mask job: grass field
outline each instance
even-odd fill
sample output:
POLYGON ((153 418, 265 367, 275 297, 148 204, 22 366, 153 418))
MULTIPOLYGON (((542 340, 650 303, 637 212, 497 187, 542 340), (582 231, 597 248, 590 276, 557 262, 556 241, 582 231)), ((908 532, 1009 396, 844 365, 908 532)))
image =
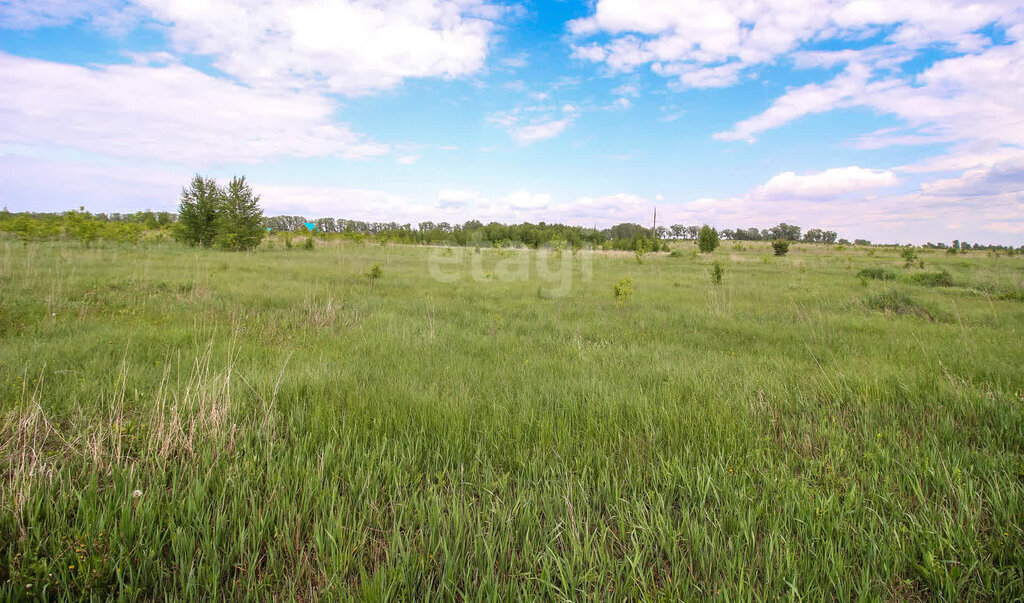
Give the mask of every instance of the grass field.
POLYGON ((897 250, 795 245, 786 257, 773 257, 767 244, 725 245, 708 258, 684 243, 676 257, 605 252, 538 256, 536 252, 358 245, 232 253, 179 247, 17 243, 0 240, 0 599, 312 599, 623 600, 656 599, 1020 600, 1024 588, 1024 256, 920 252, 926 268, 905 268, 897 250), (612 287, 629 276, 633 295, 616 299, 612 287), (857 275, 865 267, 890 270, 896 280, 857 275), (715 259, 726 269, 720 286, 709 278, 715 259))

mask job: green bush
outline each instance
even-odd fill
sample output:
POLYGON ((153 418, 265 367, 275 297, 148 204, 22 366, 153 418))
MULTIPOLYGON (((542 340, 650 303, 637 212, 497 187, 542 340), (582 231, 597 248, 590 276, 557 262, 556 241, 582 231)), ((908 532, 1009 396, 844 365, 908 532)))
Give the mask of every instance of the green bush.
POLYGON ((954 286, 955 283, 950 273, 945 270, 934 272, 925 272, 908 275, 905 280, 911 283, 923 286, 932 287, 947 287, 954 286))
POLYGON ((789 250, 790 246, 790 241, 783 239, 777 239, 772 242, 772 247, 776 256, 783 256, 787 254, 789 250))
POLYGON ((699 231, 698 236, 698 247, 701 253, 711 253, 721 244, 717 230, 705 224, 699 231))
POLYGON ((918 262, 918 258, 919 259, 915 250, 913 247, 904 247, 901 251, 901 256, 905 262, 904 267, 911 267, 914 263, 918 262))
POLYGON ((631 277, 626 277, 613 286, 613 291, 616 301, 619 305, 623 305, 629 298, 633 292, 631 277))
POLYGON ((897 276, 895 272, 882 268, 866 268, 861 270, 857 274, 857 276, 862 279, 870 279, 887 281, 888 280, 896 280, 897 276))

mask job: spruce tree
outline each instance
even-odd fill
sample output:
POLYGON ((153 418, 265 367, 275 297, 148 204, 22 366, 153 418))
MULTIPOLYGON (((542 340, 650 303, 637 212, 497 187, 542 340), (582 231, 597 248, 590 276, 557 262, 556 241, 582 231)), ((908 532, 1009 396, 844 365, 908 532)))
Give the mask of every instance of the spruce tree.
POLYGON ((214 179, 196 174, 188 187, 183 188, 178 213, 178 231, 177 235, 179 239, 193 246, 209 247, 214 243, 217 232, 217 223, 220 206, 222 202, 223 192, 214 179))

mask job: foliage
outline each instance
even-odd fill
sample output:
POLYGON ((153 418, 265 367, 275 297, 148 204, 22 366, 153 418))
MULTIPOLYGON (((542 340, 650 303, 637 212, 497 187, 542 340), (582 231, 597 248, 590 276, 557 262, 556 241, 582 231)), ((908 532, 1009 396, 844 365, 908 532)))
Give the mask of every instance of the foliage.
POLYGON ((620 305, 624 304, 633 294, 633 289, 631 277, 625 277, 617 283, 613 285, 613 292, 616 302, 620 305))
POLYGON ((864 268, 857 273, 857 276, 861 278, 879 280, 895 280, 897 277, 896 273, 886 269, 878 267, 872 267, 870 268, 864 268))
POLYGON ((305 240, 303 241, 302 248, 305 250, 313 250, 315 247, 314 238, 311 233, 305 237, 305 240))
POLYGON ((379 279, 383 276, 383 270, 379 264, 374 264, 367 272, 367 276, 371 281, 379 279))
POLYGON ((190 184, 182 190, 178 213, 178 229, 177 234, 179 239, 192 246, 209 247, 213 245, 217 237, 217 223, 220 210, 223 202, 224 192, 217 184, 215 180, 196 174, 190 184))
POLYGON ((712 253, 715 249, 719 247, 720 243, 719 235, 716 229, 705 224, 700 230, 698 234, 698 247, 701 253, 712 253))
POLYGON ((717 284, 721 284, 724 272, 723 265, 717 260, 715 260, 712 265, 711 279, 712 283, 717 284))
POLYGON ((915 249, 909 246, 901 248, 901 256, 905 262, 904 267, 910 267, 919 261, 919 259, 915 249))
POLYGON ((955 285, 952 275, 946 270, 932 272, 924 272, 908 275, 905 280, 911 283, 923 286, 932 287, 950 287, 955 285))
POLYGON ((222 202, 216 216, 216 236, 217 244, 224 248, 236 250, 251 250, 257 246, 266 234, 263 222, 262 210, 259 205, 259 196, 254 194, 243 176, 232 178, 222 196, 222 202))
POLYGON ((787 254, 789 250, 790 246, 790 241, 786 239, 777 239, 772 242, 772 247, 774 251, 774 255, 779 256, 783 256, 787 254))

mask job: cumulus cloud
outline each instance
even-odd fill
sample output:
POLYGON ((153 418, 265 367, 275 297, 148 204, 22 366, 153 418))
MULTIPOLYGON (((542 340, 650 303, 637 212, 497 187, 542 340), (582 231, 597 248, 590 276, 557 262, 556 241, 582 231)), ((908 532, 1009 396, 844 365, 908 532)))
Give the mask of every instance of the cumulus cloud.
POLYGON ((397 0, 386 2, 307 0, 284 2, 273 0, 131 0, 122 3, 111 0, 1 0, 0 27, 33 28, 86 20, 102 27, 125 26, 142 18, 163 28, 178 52, 210 57, 215 67, 249 85, 277 88, 310 86, 336 93, 361 94, 394 87, 407 78, 439 77, 454 78, 474 74, 484 66, 495 24, 506 12, 502 6, 481 0, 397 0))
POLYGON ((680 87, 716 87, 733 85, 745 69, 770 63, 806 43, 882 35, 890 45, 914 49, 939 42, 961 52, 974 51, 985 45, 985 38, 976 33, 980 28, 997 21, 1020 22, 1020 15, 999 1, 979 2, 964 0, 910 0, 898 3, 869 0, 811 0, 795 3, 760 0, 710 0, 702 3, 685 0, 649 0, 639 3, 628 0, 598 0, 591 15, 567 24, 573 39, 573 57, 604 64, 613 71, 628 71, 647 64, 657 73, 675 79, 680 87), (586 39, 600 35, 608 37, 606 41, 588 43, 586 39))
POLYGON ((276 156, 306 157, 335 155, 347 158, 363 158, 387 153, 389 147, 368 141, 335 119, 336 103, 315 93, 247 88, 174 62, 160 66, 141 64, 103 66, 91 68, 0 54, 0 122, 0 143, 30 146, 65 147, 114 156, 143 157, 166 162, 197 164, 216 162, 254 161, 276 156))
POLYGON ((908 125, 901 128, 892 128, 860 137, 856 144, 862 148, 877 148, 891 144, 915 144, 971 140, 1020 145, 1024 143, 1024 108, 1019 101, 1024 93, 1024 44, 1018 43, 992 47, 982 52, 938 61, 910 80, 894 76, 877 78, 873 66, 854 61, 840 74, 825 84, 810 84, 793 89, 774 101, 764 112, 739 122, 730 130, 714 135, 720 140, 753 140, 758 133, 782 126, 803 116, 847 107, 862 106, 899 117, 908 125))
POLYGON ((784 199, 788 198, 807 199, 828 198, 855 192, 893 186, 899 184, 899 180, 893 171, 862 168, 858 166, 851 166, 840 168, 832 168, 819 172, 799 175, 791 171, 778 174, 753 190, 753 197, 760 199, 784 199))

